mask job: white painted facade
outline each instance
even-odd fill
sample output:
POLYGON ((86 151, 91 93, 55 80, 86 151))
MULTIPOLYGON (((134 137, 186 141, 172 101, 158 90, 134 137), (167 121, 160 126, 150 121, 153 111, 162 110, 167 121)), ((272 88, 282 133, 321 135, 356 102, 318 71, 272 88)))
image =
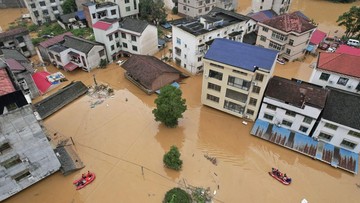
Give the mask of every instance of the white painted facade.
POLYGON ((40 0, 36 1, 32 0, 24 0, 26 6, 28 10, 31 17, 32 22, 35 24, 39 25, 44 23, 48 23, 54 21, 56 21, 57 17, 63 14, 63 11, 61 7, 65 0, 40 0))
POLYGON ((122 18, 130 16, 137 16, 139 13, 139 4, 140 0, 107 0, 108 2, 112 2, 116 3, 119 7, 120 11, 120 17, 122 18))
POLYGON ((308 135, 313 128, 315 124, 315 122, 318 118, 322 110, 323 109, 316 108, 305 104, 303 108, 299 108, 294 106, 290 104, 287 104, 281 101, 271 98, 265 96, 261 105, 261 108, 258 117, 260 119, 268 122, 296 132, 308 135), (293 124, 290 126, 283 124, 284 120, 293 124), (291 115, 286 113, 288 111, 295 112, 295 115, 291 115))
POLYGON ((252 0, 252 12, 256 13, 257 12, 267 10, 272 10, 278 14, 278 15, 286 13, 289 11, 292 0, 252 0))
POLYGON ((242 42, 243 36, 246 32, 247 28, 246 26, 248 21, 243 21, 237 23, 219 28, 197 36, 180 28, 176 26, 172 26, 172 31, 173 59, 175 63, 184 68, 190 73, 195 74, 202 72, 203 68, 203 58, 209 46, 205 44, 205 43, 217 38, 223 38, 230 39, 235 41, 242 42), (240 32, 241 30, 242 34, 231 37, 230 38, 229 33, 240 32))
POLYGON ((120 14, 119 7, 118 5, 112 2, 106 2, 98 4, 90 2, 91 3, 88 3, 84 4, 84 14, 88 23, 88 24, 90 28, 94 24, 100 20, 105 18, 112 19, 116 19, 120 18, 120 14))
POLYGON ((216 5, 216 1, 219 1, 217 0, 178 0, 178 12, 181 14, 188 16, 194 17, 204 15, 211 11, 211 9, 215 7, 216 5))
POLYGON ((349 135, 353 132, 358 133, 359 136, 360 134, 360 129, 356 129, 346 126, 321 118, 321 119, 315 131, 314 132, 313 137, 317 138, 323 141, 331 144, 335 146, 349 150, 356 153, 360 153, 360 137, 351 135, 349 135), (337 126, 337 129, 335 130, 331 128, 324 126, 328 123, 337 126), (344 143, 353 143, 355 147, 352 147, 344 143), (327 136, 322 136, 322 135, 326 135, 327 136))
POLYGON ((310 82, 324 87, 329 86, 351 92, 360 94, 360 78, 350 76, 341 74, 340 73, 332 72, 320 69, 316 67, 312 70, 312 74, 310 78, 310 82))

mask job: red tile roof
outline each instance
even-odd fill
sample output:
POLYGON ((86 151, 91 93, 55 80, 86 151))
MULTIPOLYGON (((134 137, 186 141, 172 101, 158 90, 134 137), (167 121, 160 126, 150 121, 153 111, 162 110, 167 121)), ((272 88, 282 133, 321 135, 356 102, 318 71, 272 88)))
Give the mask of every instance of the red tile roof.
POLYGON ((59 35, 58 35, 47 40, 40 43, 39 42, 39 46, 45 47, 46 48, 53 45, 58 43, 64 40, 64 36, 72 36, 72 33, 70 32, 66 32, 66 33, 59 35))
POLYGON ((12 82, 5 68, 1 68, 0 71, 0 96, 2 96, 11 93, 15 91, 15 87, 14 87, 12 82))
POLYGON ((42 94, 43 94, 49 89, 52 84, 48 81, 46 76, 50 75, 51 74, 45 71, 39 71, 41 72, 37 72, 32 75, 34 81, 37 87, 42 94))
POLYGON ((337 73, 355 77, 360 78, 360 56, 338 53, 332 53, 322 52, 321 54, 320 52, 317 68, 337 73))
POLYGON ((106 30, 113 24, 101 21, 96 22, 94 25, 93 23, 93 28, 95 28, 103 30, 106 30))
POLYGON ((311 43, 315 45, 319 45, 321 41, 325 38, 327 34, 326 33, 321 31, 317 29, 313 32, 313 33, 311 37, 310 42, 311 43))
POLYGON ((263 24, 264 24, 282 31, 287 32, 291 32, 302 33, 315 28, 317 27, 315 26, 302 17, 301 17, 295 13, 287 14, 287 13, 270 19, 263 22, 263 24))
POLYGON ((340 45, 338 49, 337 48, 336 53, 342 53, 358 56, 360 56, 360 48, 357 48, 346 45, 340 45))

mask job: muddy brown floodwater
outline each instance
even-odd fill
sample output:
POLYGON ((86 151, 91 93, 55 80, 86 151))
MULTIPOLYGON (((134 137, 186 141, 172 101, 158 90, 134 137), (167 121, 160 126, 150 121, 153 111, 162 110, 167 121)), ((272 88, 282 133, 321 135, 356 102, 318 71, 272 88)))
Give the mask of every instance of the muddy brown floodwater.
MULTIPOLYGON (((135 202, 161 202, 167 190, 185 183, 195 186, 207 187, 216 192, 214 202, 300 202, 304 197, 310 202, 359 202, 360 190, 356 184, 360 182, 359 175, 353 175, 320 162, 249 135, 252 124, 243 125, 241 119, 201 105, 200 98, 202 76, 193 76, 183 81, 181 88, 188 107, 177 128, 169 129, 155 121, 151 112, 154 107, 156 95, 148 96, 124 78, 123 69, 113 63, 105 69, 100 69, 87 73, 79 70, 69 73, 64 73, 69 80, 81 80, 87 85, 92 85, 94 73, 98 82, 107 83, 115 89, 115 95, 94 108, 90 107, 91 97, 84 96, 62 109, 44 121, 44 125, 52 135, 58 133, 51 138, 53 142, 72 137, 77 151, 85 164, 86 168, 65 177, 58 172, 3 202, 10 203, 62 203, 135 202), (180 173, 163 168, 162 157, 172 144, 179 147, 184 164, 180 173), (82 190, 76 191, 71 182, 89 169, 98 175, 95 181, 82 190), (289 186, 282 185, 267 174, 271 167, 279 168, 293 178, 293 183, 289 186), (217 158, 218 164, 214 165, 203 156, 208 155, 217 158)), ((320 23, 329 24, 329 29, 335 25, 334 18, 350 8, 351 4, 333 4, 325 1, 307 0, 295 0, 292 10, 299 8, 320 23), (322 15, 329 16, 329 20, 322 15)), ((311 72, 310 64, 316 59, 309 55, 304 62, 292 62, 282 66, 277 64, 275 74, 289 78, 295 77, 299 79, 307 80, 311 72)), ((240 5, 250 5, 250 0, 242 1, 240 5)), ((47 67, 50 72, 59 71, 52 67, 47 67)))

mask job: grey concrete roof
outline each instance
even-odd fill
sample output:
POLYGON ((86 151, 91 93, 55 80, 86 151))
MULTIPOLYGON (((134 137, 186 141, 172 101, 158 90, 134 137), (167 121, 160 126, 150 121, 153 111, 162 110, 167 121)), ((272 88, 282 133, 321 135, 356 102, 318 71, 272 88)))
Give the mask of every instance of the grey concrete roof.
POLYGON ((102 45, 102 44, 81 38, 80 37, 70 36, 65 35, 64 38, 65 41, 64 42, 62 45, 69 48, 72 48, 86 54, 96 45, 102 45))
POLYGON ((120 23, 120 27, 124 29, 130 30, 135 32, 142 33, 146 28, 149 24, 145 21, 131 18, 125 18, 122 22, 118 22, 120 23))

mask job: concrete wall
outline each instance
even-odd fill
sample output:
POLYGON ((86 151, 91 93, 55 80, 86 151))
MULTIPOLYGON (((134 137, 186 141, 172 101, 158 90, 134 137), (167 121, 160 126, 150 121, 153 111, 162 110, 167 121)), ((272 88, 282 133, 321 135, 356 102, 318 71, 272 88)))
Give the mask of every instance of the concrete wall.
POLYGON ((0 201, 1 201, 9 197, 26 188, 59 170, 60 164, 43 131, 34 115, 30 104, 0 116, 0 145, 6 143, 10 144, 10 148, 0 153, 0 201), (4 168, 5 163, 13 158, 18 159, 21 161, 8 168, 4 168), (23 178, 17 181, 16 178, 25 173, 27 173, 23 178))
POLYGON ((158 50, 158 34, 157 29, 156 27, 152 25, 148 25, 145 30, 141 33, 141 35, 138 40, 139 40, 139 47, 138 47, 140 54, 145 55, 154 55, 158 50))
POLYGON ((102 59, 107 59, 105 51, 105 55, 101 57, 100 56, 99 52, 102 50, 105 50, 105 47, 103 46, 97 45, 95 46, 94 46, 88 54, 86 59, 86 55, 85 58, 87 61, 87 70, 89 71, 97 67, 99 67, 100 61, 102 59))

